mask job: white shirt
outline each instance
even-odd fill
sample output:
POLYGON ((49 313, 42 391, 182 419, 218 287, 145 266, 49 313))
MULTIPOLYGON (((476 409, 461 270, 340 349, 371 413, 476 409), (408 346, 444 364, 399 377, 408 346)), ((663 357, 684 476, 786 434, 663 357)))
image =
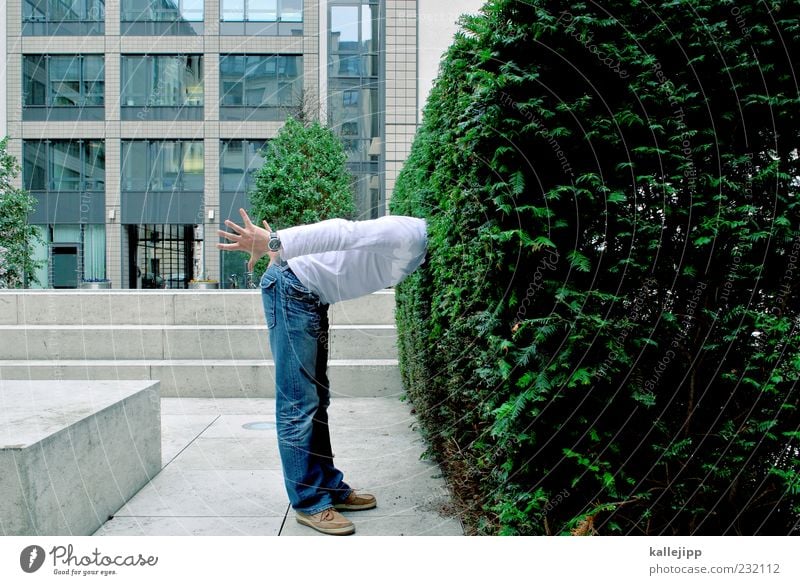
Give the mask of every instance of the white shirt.
POLYGON ((321 302, 328 304, 358 297, 396 284, 421 265, 424 261, 427 245, 426 223, 423 219, 391 215, 372 220, 354 221, 335 219, 284 229, 277 232, 281 242, 281 256, 304 285, 319 295, 321 302))

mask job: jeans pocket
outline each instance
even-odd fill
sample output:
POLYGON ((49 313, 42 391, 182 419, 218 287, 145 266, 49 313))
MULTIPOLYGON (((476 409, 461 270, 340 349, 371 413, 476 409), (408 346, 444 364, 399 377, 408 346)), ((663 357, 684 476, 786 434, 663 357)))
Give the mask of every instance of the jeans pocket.
POLYGON ((274 328, 276 324, 276 300, 277 291, 276 280, 269 277, 265 274, 261 282, 262 301, 267 328, 270 329, 274 328))
POLYGON ((319 299, 317 295, 298 281, 296 280, 287 280, 287 284, 285 294, 291 299, 302 301, 316 305, 319 299))

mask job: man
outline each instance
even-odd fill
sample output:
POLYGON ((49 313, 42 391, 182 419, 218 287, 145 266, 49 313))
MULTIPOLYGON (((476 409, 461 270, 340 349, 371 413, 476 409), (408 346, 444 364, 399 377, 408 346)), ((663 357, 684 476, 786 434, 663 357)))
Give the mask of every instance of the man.
POLYGON ((243 227, 228 219, 224 223, 234 232, 218 231, 230 243, 217 244, 220 249, 249 252, 248 269, 252 271, 256 261, 265 255, 270 257, 269 267, 261 278, 262 299, 276 373, 276 411, 279 448, 287 492, 298 522, 327 534, 352 534, 356 527, 337 510, 364 510, 376 507, 376 498, 370 494, 358 494, 344 482, 343 475, 333 464, 327 413, 330 397, 327 373, 328 343, 328 308, 331 303, 358 297, 397 284, 424 262, 427 243, 425 220, 403 216, 388 216, 366 221, 350 221, 335 219, 273 231, 265 220, 263 228, 254 225, 245 211, 240 209, 243 227))

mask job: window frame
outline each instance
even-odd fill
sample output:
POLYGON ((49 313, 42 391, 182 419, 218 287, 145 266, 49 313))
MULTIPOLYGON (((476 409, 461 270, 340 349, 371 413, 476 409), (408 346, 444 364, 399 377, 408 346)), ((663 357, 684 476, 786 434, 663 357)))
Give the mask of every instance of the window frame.
POLYGON ((219 55, 219 108, 238 108, 258 110, 275 110, 297 108, 302 105, 304 90, 304 55, 300 53, 231 53, 219 55), (266 76, 256 77, 247 73, 271 63, 276 87, 270 102, 265 103, 263 97, 260 103, 255 104, 249 100, 248 83, 252 84, 254 79, 266 78, 266 76), (241 77, 232 82, 233 78, 225 77, 222 70, 224 65, 230 59, 243 59, 243 72, 241 77), (224 83, 232 83, 241 88, 237 93, 241 98, 241 103, 224 103, 231 92, 225 88, 224 83), (281 92, 285 87, 296 87, 299 83, 300 89, 299 97, 292 94, 291 103, 282 103, 281 92), (261 61, 251 64, 250 59, 258 59, 261 61), (289 59, 293 60, 293 65, 289 66, 289 59), (290 70, 294 71, 293 75, 288 74, 290 70))
MULTIPOLYGON (((205 9, 204 2, 201 2, 201 9, 198 17, 194 19, 187 18, 184 9, 184 4, 192 0, 174 0, 177 4, 177 9, 163 8, 164 0, 147 0, 148 5, 141 13, 138 17, 132 19, 131 15, 139 13, 137 10, 126 9, 126 5, 131 0, 121 0, 120 5, 120 23, 151 22, 156 22, 171 23, 176 22, 199 23, 203 23, 205 18, 205 9), (174 15, 174 18, 156 18, 153 16, 160 12, 165 15, 174 15)), ((190 13, 197 14, 197 10, 189 10, 190 13)))
MULTIPOLYGON (((283 9, 284 1, 289 2, 292 0, 273 0, 275 5, 274 19, 266 18, 250 18, 250 14, 255 11, 251 9, 251 3, 254 4, 260 0, 221 0, 220 5, 220 22, 243 22, 266 23, 279 23, 283 22, 296 23, 302 23, 304 20, 305 1, 301 0, 299 18, 293 18, 289 19, 283 17, 283 9), (223 18, 226 11, 226 3, 241 2, 242 4, 241 19, 237 18, 223 18)), ((294 12, 291 14, 298 14, 294 12)))
POLYGON ((88 53, 70 54, 45 54, 23 53, 22 58, 22 110, 42 108, 64 109, 105 108, 105 56, 101 54, 88 53), (77 81, 79 86, 79 104, 54 104, 55 97, 53 87, 51 60, 63 58, 79 59, 79 77, 77 81), (27 63, 33 59, 38 59, 38 68, 44 68, 44 104, 38 104, 28 103, 28 98, 33 92, 29 91, 26 69, 27 63), (86 88, 88 84, 97 84, 98 78, 90 80, 86 74, 88 59, 97 60, 101 65, 102 76, 100 81, 103 85, 100 103, 92 103, 88 101, 90 95, 86 88))
POLYGON ((77 18, 71 19, 60 17, 56 19, 53 15, 53 8, 54 0, 42 0, 37 3, 29 1, 22 1, 22 23, 40 23, 83 22, 96 23, 105 21, 105 0, 81 0, 80 13, 77 18), (39 8, 40 4, 44 4, 44 16, 41 18, 34 18, 26 14, 26 7, 35 5, 39 8), (97 9, 98 6, 102 6, 102 10, 97 9))
POLYGON ((203 53, 171 54, 130 54, 126 53, 120 55, 121 62, 120 73, 120 103, 121 109, 139 109, 146 112, 153 109, 162 108, 169 108, 180 110, 187 108, 197 108, 199 112, 205 105, 205 57, 203 53), (183 59, 178 65, 180 73, 187 69, 187 65, 195 59, 198 66, 196 74, 198 82, 194 85, 186 84, 186 74, 180 74, 176 83, 179 87, 178 95, 183 97, 182 103, 170 104, 158 103, 161 92, 157 91, 159 87, 167 84, 165 79, 157 78, 157 74, 169 71, 168 67, 159 64, 160 59, 177 61, 183 59), (141 60, 145 69, 144 73, 146 86, 143 91, 139 91, 136 83, 130 83, 131 75, 138 72, 138 67, 131 72, 130 65, 134 60, 141 60), (201 88, 199 92, 189 91, 193 87, 201 88), (143 103, 137 103, 136 99, 143 96, 143 103), (133 103, 127 103, 130 97, 134 97, 133 103), (191 103, 194 99, 200 103, 191 103), (131 94, 134 89, 138 90, 131 94))
MULTIPOLYGON (((23 185, 26 190, 33 192, 71 193, 77 192, 105 193, 106 176, 105 155, 105 139, 81 138, 83 139, 69 139, 23 140, 23 185), (77 145, 80 159, 80 170, 76 189, 56 189, 54 146, 59 144, 77 145), (26 149, 35 145, 45 149, 44 174, 43 180, 44 188, 33 188, 30 183, 31 177, 27 177, 28 169, 26 154, 26 149), (102 179, 98 179, 95 172, 89 173, 89 168, 93 171, 98 168, 96 164, 90 165, 89 160, 94 148, 99 147, 96 152, 102 152, 102 179)), ((95 161, 100 160, 100 157, 94 156, 95 161)), ((37 155, 36 160, 39 161, 41 157, 37 155)))
MULTIPOLYGON (((183 192, 204 192, 205 164, 204 156, 205 152, 203 139, 122 139, 120 144, 121 158, 121 165, 120 179, 122 192, 137 192, 160 193, 183 192), (144 188, 127 188, 127 184, 133 180, 126 173, 125 161, 128 155, 128 149, 135 145, 144 145, 145 151, 144 188), (168 188, 162 187, 166 179, 155 176, 157 162, 163 160, 167 153, 164 147, 168 144, 174 144, 179 145, 179 152, 173 158, 180 165, 172 186, 168 188), (186 173, 187 145, 200 148, 200 156, 198 160, 202 161, 203 167, 200 173, 186 173), (187 174, 200 175, 200 188, 186 188, 186 178, 187 174)), ((141 178, 134 178, 133 181, 141 181, 141 178)))
POLYGON ((269 143, 269 139, 256 139, 248 138, 244 139, 234 138, 221 138, 220 143, 219 171, 220 173, 220 191, 227 193, 250 193, 255 186, 256 183, 254 174, 259 170, 253 167, 253 163, 256 158, 260 156, 258 153, 268 148, 269 143), (225 157, 231 143, 240 143, 242 146, 242 168, 236 171, 241 171, 237 189, 230 189, 226 188, 224 168, 225 157), (261 146, 249 153, 247 148, 261 142, 261 146))

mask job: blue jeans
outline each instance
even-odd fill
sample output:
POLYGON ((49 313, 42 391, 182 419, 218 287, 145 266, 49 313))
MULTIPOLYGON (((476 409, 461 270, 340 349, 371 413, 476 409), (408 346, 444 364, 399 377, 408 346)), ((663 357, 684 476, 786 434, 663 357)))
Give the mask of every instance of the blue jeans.
POLYGON ((328 305, 321 302, 319 298, 299 281, 287 264, 271 264, 261 278, 262 299, 273 359, 275 363, 276 395, 276 417, 279 449, 287 492, 292 506, 295 510, 308 514, 315 514, 347 498, 351 489, 343 480, 343 474, 334 466, 329 431, 327 410, 330 403, 329 381, 327 375, 328 343, 328 305))

